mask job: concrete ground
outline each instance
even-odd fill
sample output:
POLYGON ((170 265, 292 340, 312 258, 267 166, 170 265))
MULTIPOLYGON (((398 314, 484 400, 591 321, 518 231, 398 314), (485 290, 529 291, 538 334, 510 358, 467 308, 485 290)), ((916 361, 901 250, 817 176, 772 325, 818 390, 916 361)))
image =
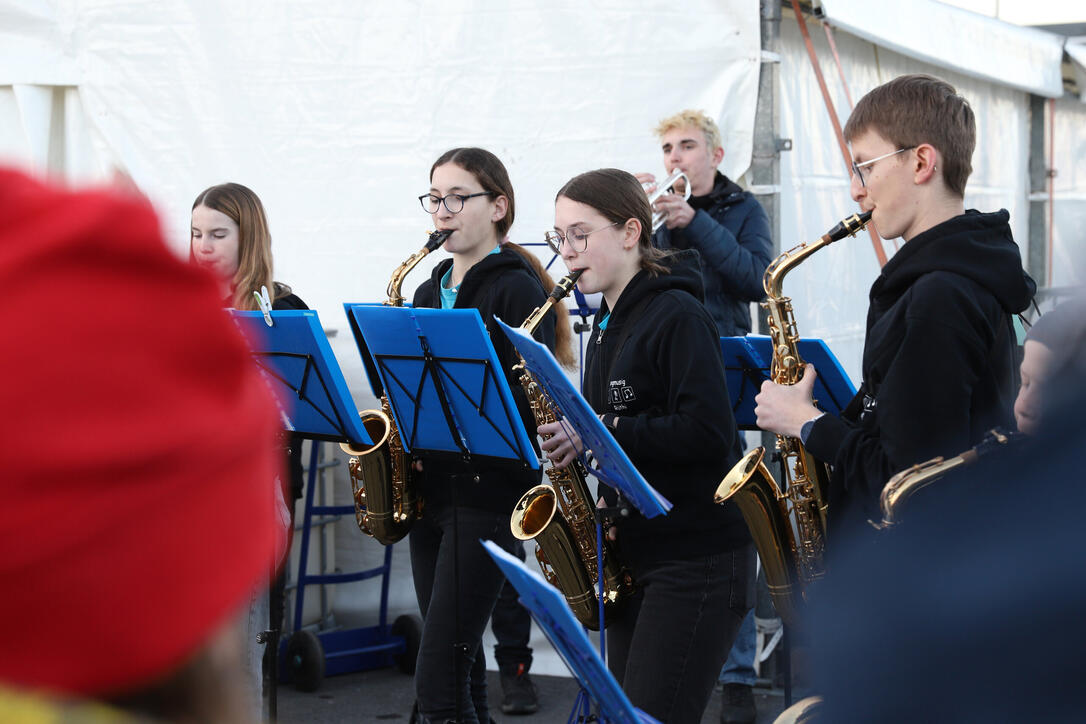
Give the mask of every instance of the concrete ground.
MULTIPOLYGON (((283 724, 329 724, 341 722, 399 722, 408 723, 414 698, 413 679, 392 668, 326 678, 315 693, 298 692, 289 686, 280 686, 278 699, 279 721, 283 724)), ((501 689, 498 672, 490 671, 488 681, 492 707, 491 716, 498 722, 518 722, 522 724, 566 724, 578 691, 575 679, 550 675, 532 675, 540 692, 541 710, 534 715, 509 717, 500 712, 501 689)), ((770 724, 784 708, 783 694, 778 690, 755 688, 758 724, 770 724)), ((721 694, 715 692, 702 720, 703 724, 715 724, 720 720, 721 694)))

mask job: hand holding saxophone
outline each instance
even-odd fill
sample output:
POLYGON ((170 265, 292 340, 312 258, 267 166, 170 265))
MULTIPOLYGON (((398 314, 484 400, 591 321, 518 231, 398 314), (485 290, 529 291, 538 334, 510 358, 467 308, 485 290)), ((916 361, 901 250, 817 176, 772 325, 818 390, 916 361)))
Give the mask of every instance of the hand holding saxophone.
POLYGON ((813 402, 813 389, 817 374, 813 365, 808 363, 802 378, 795 385, 782 385, 769 380, 763 382, 760 393, 755 397, 755 411, 758 427, 763 430, 790 437, 799 438, 803 424, 821 414, 813 402))
POLYGON ((537 431, 543 439, 541 447, 555 468, 564 468, 575 460, 583 449, 583 444, 577 432, 568 423, 560 420, 538 426, 537 431))

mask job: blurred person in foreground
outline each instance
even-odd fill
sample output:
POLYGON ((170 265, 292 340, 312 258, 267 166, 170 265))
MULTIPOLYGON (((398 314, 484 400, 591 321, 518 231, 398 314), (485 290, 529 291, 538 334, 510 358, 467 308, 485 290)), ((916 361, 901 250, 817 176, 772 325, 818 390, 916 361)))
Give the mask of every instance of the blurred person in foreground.
POLYGON ((5 523, 0 529, 0 617, 9 624, 0 642, 0 721, 98 721, 253 722, 241 666, 242 644, 235 624, 252 591, 265 584, 284 545, 267 483, 279 473, 276 407, 234 325, 222 310, 216 283, 209 274, 175 257, 163 243, 158 220, 146 200, 105 190, 74 192, 54 188, 12 170, 0 169, 0 280, 12 301, 0 339, 8 382, 0 393, 5 523))
POLYGON ((1044 408, 1052 402, 1051 397, 1066 392, 1049 384, 1050 379, 1064 375, 1068 369, 1073 369, 1082 351, 1082 341, 1086 328, 1086 296, 1079 295, 1041 316, 1027 332, 1023 348, 1023 356, 1020 368, 1021 383, 1014 407, 1016 423, 1020 433, 1035 434, 1040 424, 1044 408))

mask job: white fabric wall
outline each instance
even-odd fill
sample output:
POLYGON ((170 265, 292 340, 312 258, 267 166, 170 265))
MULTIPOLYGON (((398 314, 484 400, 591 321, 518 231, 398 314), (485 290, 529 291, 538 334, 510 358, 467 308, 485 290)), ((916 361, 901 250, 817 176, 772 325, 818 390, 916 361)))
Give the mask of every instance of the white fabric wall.
POLYGON ((1055 102, 1053 145, 1053 166, 1058 174, 1054 177, 1052 272, 1051 285, 1060 287, 1083 284, 1086 279, 1086 132, 1086 105, 1073 97, 1055 102))
MULTIPOLYGON (((345 328, 341 303, 381 300, 392 269, 423 244, 431 220, 418 205, 433 159, 452 146, 481 145, 495 152, 509 168, 518 199, 513 241, 539 241, 552 222, 554 192, 574 174, 604 165, 660 173, 663 169, 652 128, 661 117, 684 107, 700 107, 718 118, 726 134, 725 171, 735 177, 749 165, 759 62, 758 0, 696 0, 679 8, 661 0, 643 3, 632 13, 626 3, 580 4, 570 0, 362 3, 344 0, 215 3, 208 0, 166 0, 152 4, 130 0, 0 0, 0 118, 0 132, 14 125, 42 129, 42 115, 4 92, 2 85, 72 83, 85 127, 77 132, 94 144, 95 161, 73 170, 44 163, 50 152, 3 146, 44 146, 37 138, 0 145, 0 154, 69 175, 109 176, 115 167, 129 174, 159 207, 171 245, 186 254, 190 202, 202 188, 230 179, 251 186, 262 199, 269 213, 278 279, 292 285, 328 327, 345 328), (42 66, 59 69, 42 77, 42 66)), ((349 334, 332 341, 360 405, 369 396, 349 334)), ((404 287, 408 297, 442 253, 413 272, 404 287)))
MULTIPOLYGON (((1010 210, 1012 230, 1026 257, 1028 234, 1028 158, 1029 102, 1027 94, 939 68, 896 54, 838 30, 834 36, 851 97, 855 101, 874 87, 904 73, 925 72, 947 79, 970 101, 977 118, 978 140, 965 200, 966 206, 988 211, 1004 208, 1010 210)), ((841 154, 811 63, 794 17, 788 12, 782 20, 781 136, 793 139, 793 151, 781 155, 781 235, 783 248, 820 237, 840 219, 858 210, 849 193, 849 173, 841 154)), ((816 254, 787 277, 784 291, 793 297, 797 324, 801 335, 825 338, 856 385, 859 381, 868 291, 880 270, 870 237, 865 232, 855 238, 844 240, 816 254)), ((808 28, 843 128, 850 109, 824 31, 817 22, 808 21, 808 28)), ((888 258, 896 251, 894 243, 882 242, 888 258)))

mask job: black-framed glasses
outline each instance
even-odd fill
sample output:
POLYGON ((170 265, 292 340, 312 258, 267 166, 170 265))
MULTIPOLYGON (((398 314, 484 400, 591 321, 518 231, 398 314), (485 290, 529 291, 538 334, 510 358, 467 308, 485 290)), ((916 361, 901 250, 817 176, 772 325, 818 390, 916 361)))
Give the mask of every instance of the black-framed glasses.
POLYGON ((477 193, 465 195, 461 194, 449 194, 443 197, 440 197, 433 194, 423 194, 418 198, 424 210, 431 214, 437 213, 442 203, 449 212, 453 214, 458 214, 463 209, 465 201, 472 198, 484 196, 494 196, 495 192, 486 191, 477 193))
POLYGON ((587 247, 588 236, 598 231, 616 226, 625 222, 616 222, 587 232, 575 227, 568 228, 565 235, 557 231, 548 231, 545 235, 545 239, 549 246, 556 254, 560 254, 561 245, 564 241, 569 243, 571 247, 575 252, 580 253, 586 251, 587 247))
POLYGON ((916 148, 916 146, 911 146, 898 149, 870 160, 858 164, 854 162, 850 165, 853 172, 859 179, 862 187, 866 187, 865 179, 860 169, 871 166, 875 163, 879 161, 916 148))

